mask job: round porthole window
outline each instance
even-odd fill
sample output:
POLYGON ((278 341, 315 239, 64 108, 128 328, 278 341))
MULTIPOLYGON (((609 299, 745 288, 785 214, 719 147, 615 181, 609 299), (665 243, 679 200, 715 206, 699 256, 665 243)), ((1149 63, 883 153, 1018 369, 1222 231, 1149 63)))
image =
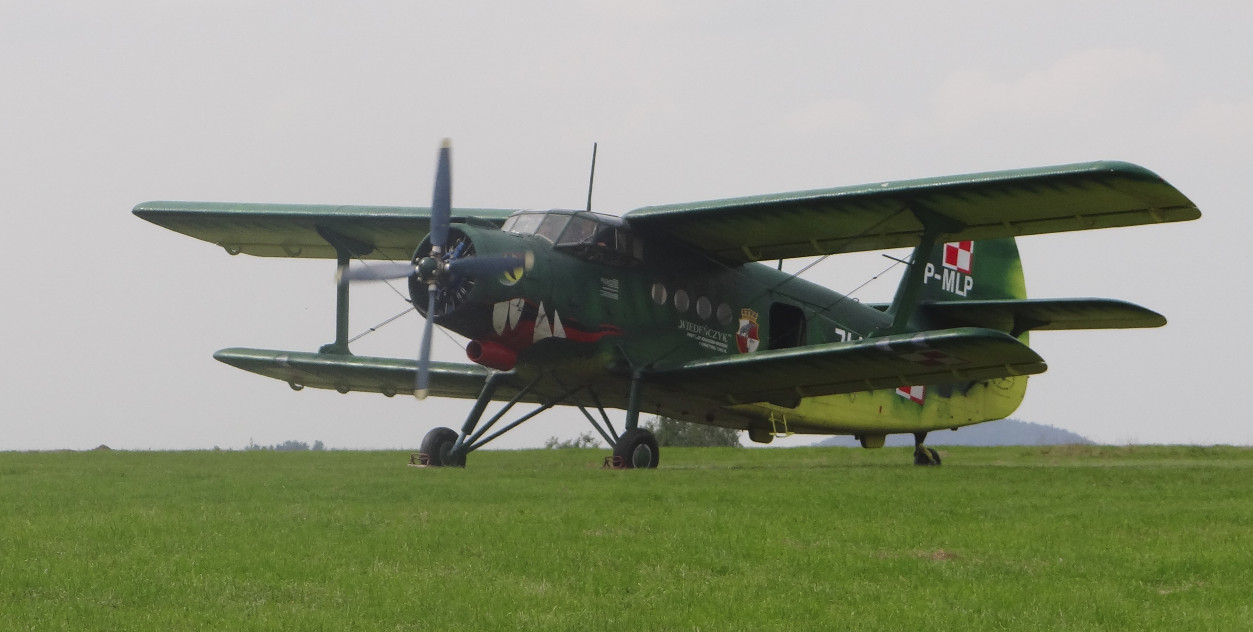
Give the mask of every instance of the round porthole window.
POLYGON ((685 290, 680 289, 675 292, 674 299, 674 306, 681 312, 686 312, 690 306, 690 300, 689 296, 685 290))
POLYGON ((707 320, 712 314, 712 305, 710 300, 706 297, 702 296, 697 300, 696 307, 697 313, 701 319, 707 320))
POLYGON ((666 288, 662 283, 658 282, 653 284, 651 291, 651 297, 654 302, 659 305, 663 305, 667 302, 668 294, 666 288))

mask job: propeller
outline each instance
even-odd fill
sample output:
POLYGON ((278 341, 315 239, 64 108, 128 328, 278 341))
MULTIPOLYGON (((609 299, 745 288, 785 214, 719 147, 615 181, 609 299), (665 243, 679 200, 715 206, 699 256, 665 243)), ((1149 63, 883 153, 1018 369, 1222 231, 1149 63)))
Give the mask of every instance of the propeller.
POLYGON ((451 188, 450 141, 445 138, 440 147, 430 216, 429 253, 410 262, 395 262, 351 268, 343 273, 348 281, 371 281, 410 278, 411 300, 415 308, 419 305, 418 288, 424 284, 427 289, 427 306, 417 361, 417 374, 413 394, 420 400, 429 395, 431 342, 438 301, 442 291, 456 288, 465 277, 484 277, 503 274, 521 267, 528 270, 533 264, 533 253, 496 255, 479 257, 466 252, 467 242, 463 240, 456 242, 448 253, 451 228, 451 188))
MULTIPOLYGON (((451 144, 449 139, 444 139, 439 150, 430 221, 431 225, 430 239, 431 249, 429 256, 418 261, 415 272, 421 280, 428 277, 428 304, 418 356, 418 369, 414 392, 415 397, 420 400, 425 399, 429 393, 431 342, 436 305, 439 291, 439 262, 448 238, 451 215, 451 144), (424 269, 430 272, 423 276, 424 269)), ((411 297, 416 307, 417 297, 411 297)))

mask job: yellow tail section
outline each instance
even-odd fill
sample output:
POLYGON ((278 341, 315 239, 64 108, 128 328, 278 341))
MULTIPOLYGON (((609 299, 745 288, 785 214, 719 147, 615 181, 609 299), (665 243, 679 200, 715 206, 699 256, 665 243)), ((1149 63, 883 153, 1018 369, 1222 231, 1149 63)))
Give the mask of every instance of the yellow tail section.
MULTIPOLYGON (((886 434, 923 432, 963 426, 1007 417, 1017 409, 1026 394, 1027 376, 1015 376, 986 381, 936 384, 803 399, 797 408, 785 408, 769 404, 754 404, 738 407, 745 412, 778 420, 786 419, 789 431, 825 434, 850 434, 875 437, 886 434)), ((1015 239, 1004 239, 938 244, 924 263, 925 280, 919 295, 921 304, 963 301, 1025 299, 1027 295, 1024 274, 1015 239)), ((910 320, 911 329, 921 330, 954 325, 927 322, 926 309, 920 309, 910 320)), ((1026 333, 1017 338, 1026 344, 1026 333)), ((876 447, 873 440, 863 445, 876 447)))

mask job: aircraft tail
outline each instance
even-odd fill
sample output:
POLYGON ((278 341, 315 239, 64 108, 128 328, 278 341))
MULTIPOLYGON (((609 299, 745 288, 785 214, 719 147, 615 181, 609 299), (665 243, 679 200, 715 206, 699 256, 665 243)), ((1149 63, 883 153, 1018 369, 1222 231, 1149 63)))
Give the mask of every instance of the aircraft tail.
MULTIPOLYGON (((926 277, 918 296, 917 308, 911 319, 915 325, 925 329, 961 326, 977 326, 998 329, 1012 335, 1025 345, 1030 335, 1024 330, 1018 330, 1014 316, 1005 317, 1003 312, 1013 312, 1013 306, 1028 303, 1023 268, 1015 238, 994 239, 936 244, 924 264, 926 277)), ((927 394, 947 403, 949 409, 963 410, 965 417, 958 425, 1006 417, 1014 412, 1024 399, 1028 381, 1026 375, 1002 378, 981 383, 941 384, 928 387, 927 394)))
POLYGON ((925 281, 919 297, 921 304, 960 301, 977 301, 1023 299, 1027 297, 1024 274, 1015 238, 996 239, 938 244, 932 251, 925 264, 925 281))
MULTIPOLYGON (((914 262, 903 276, 895 298, 885 312, 893 318, 892 333, 949 331, 964 327, 998 330, 1009 334, 1025 345, 1028 337, 1027 331, 1040 322, 1030 317, 1045 312, 1056 312, 1069 306, 1052 301, 1042 306, 1026 299, 1025 280, 1017 246, 1013 237, 937 244, 924 256, 920 247, 915 250, 914 262)), ((1015 411, 1025 396, 1028 376, 1007 370, 995 378, 957 381, 898 387, 893 395, 882 396, 895 407, 897 414, 913 420, 919 430, 952 428, 1006 417, 1015 411)), ((1095 305, 1091 310, 1100 311, 1103 306, 1095 305)))

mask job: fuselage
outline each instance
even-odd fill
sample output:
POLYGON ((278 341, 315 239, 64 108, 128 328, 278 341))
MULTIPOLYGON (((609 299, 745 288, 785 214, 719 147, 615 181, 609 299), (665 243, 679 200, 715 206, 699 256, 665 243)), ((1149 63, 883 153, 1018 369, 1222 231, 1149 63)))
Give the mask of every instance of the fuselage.
MULTIPOLYGON (((633 369, 644 367, 664 369, 704 358, 859 340, 889 328, 892 318, 881 310, 761 263, 729 264, 704 256, 664 236, 636 234, 620 219, 585 212, 551 211, 515 214, 501 229, 484 225, 455 225, 453 243, 470 242, 477 255, 532 252, 534 264, 496 279, 471 279, 455 287, 435 322, 471 339, 471 358, 494 368, 547 373, 568 385, 588 385, 606 407, 624 407, 627 381, 633 369)), ((872 436, 955 427, 1008 416, 1023 398, 1026 377, 995 381, 875 391, 801 399, 796 405, 687 401, 675 393, 643 400, 644 411, 681 419, 747 429, 760 441, 771 433, 792 432, 872 436)))

